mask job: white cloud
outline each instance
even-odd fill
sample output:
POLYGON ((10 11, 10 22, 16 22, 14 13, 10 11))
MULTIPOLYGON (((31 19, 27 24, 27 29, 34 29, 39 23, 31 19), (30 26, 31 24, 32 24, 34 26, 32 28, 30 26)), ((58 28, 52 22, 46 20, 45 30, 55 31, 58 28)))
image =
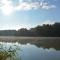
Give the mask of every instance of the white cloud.
POLYGON ((49 5, 49 4, 45 2, 46 3, 41 3, 43 4, 42 7, 44 9, 49 9, 56 8, 56 6, 54 5, 49 5))
POLYGON ((26 2, 22 2, 24 3, 21 3, 14 8, 17 10, 24 10, 37 9, 48 9, 46 10, 56 8, 56 6, 54 5, 49 5, 48 3, 44 2, 39 2, 41 3, 37 2, 30 2, 32 3, 26 2))
POLYGON ((41 25, 46 24, 54 24, 56 22, 51 20, 47 20, 42 23, 41 24, 41 25))
POLYGON ((19 4, 18 2, 16 6, 13 6, 13 1, 11 0, 0 0, 0 9, 2 12, 2 13, 6 15, 10 15, 12 12, 20 10, 18 11, 23 10, 27 11, 25 10, 37 9, 47 9, 45 10, 56 8, 56 6, 52 4, 53 5, 48 4, 48 3, 43 1, 37 2, 30 2, 26 1, 28 2, 23 2, 23 0, 19 0, 19 4))
POLYGON ((30 3, 25 2, 21 3, 17 6, 14 8, 17 10, 26 10, 35 9, 39 8, 39 6, 38 2, 34 3, 30 3))

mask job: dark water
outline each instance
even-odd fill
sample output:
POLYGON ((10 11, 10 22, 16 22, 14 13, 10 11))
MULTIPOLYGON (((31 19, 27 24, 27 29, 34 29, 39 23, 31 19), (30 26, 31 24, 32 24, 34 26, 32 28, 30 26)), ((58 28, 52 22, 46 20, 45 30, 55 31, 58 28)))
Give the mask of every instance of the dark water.
POLYGON ((14 46, 16 46, 20 49, 18 50, 17 51, 16 56, 17 60, 60 60, 60 50, 56 50, 55 48, 49 48, 37 47, 36 45, 28 43, 26 44, 21 44, 17 42, 15 43, 9 43, 5 42, 7 43, 1 42, 0 43, 2 45, 4 46, 2 47, 8 49, 11 45, 14 50, 14 46))

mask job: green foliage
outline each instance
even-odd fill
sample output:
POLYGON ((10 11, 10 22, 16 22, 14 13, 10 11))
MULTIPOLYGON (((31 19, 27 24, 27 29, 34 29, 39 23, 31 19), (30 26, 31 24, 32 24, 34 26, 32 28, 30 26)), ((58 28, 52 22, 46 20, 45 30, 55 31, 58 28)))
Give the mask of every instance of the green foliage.
POLYGON ((7 50, 6 47, 3 46, 3 44, 0 44, 0 60, 18 60, 16 58, 17 50, 19 50, 19 49, 15 44, 14 47, 15 47, 14 49, 11 45, 7 50))
POLYGON ((0 30, 0 36, 45 36, 49 37, 47 36, 56 37, 60 37, 60 23, 56 23, 51 25, 49 24, 44 24, 41 26, 39 25, 34 28, 30 28, 29 30, 25 28, 22 28, 17 31, 15 30, 0 30))

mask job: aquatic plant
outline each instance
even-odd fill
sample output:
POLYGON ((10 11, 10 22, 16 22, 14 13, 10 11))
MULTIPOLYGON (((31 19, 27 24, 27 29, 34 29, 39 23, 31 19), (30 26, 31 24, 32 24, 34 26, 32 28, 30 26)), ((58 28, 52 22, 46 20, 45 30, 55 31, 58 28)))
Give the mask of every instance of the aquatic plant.
POLYGON ((12 46, 14 47, 11 46, 7 49, 6 45, 4 48, 3 44, 0 44, 0 60, 18 60, 16 58, 17 50, 19 50, 18 46, 16 45, 12 46))

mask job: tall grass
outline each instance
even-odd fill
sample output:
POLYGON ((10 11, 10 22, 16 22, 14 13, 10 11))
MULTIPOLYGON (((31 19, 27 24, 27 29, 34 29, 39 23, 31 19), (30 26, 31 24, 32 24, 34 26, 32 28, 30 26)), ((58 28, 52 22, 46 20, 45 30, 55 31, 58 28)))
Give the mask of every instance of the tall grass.
POLYGON ((0 44, 0 60, 17 60, 16 56, 17 52, 18 48, 19 49, 15 44, 14 47, 16 48, 14 48, 11 46, 7 49, 6 45, 4 48, 3 44, 0 44))

